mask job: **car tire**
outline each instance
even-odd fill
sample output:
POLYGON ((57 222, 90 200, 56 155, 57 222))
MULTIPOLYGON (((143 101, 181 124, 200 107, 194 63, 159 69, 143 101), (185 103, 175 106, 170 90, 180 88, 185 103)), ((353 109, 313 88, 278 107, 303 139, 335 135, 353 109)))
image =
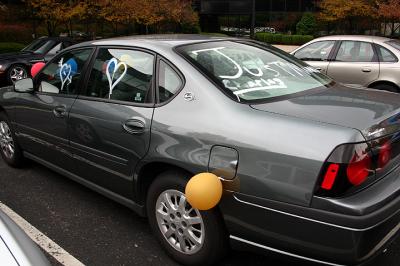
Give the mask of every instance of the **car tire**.
POLYGON ((0 152, 1 156, 5 162, 9 165, 13 167, 20 167, 23 165, 24 161, 23 153, 19 145, 14 132, 12 128, 8 118, 4 112, 0 112, 0 152))
POLYGON ((399 92, 399 88, 394 85, 386 84, 379 84, 372 87, 374 88, 374 89, 386 91, 397 93, 399 92))
POLYGON ((153 232, 157 237, 160 243, 169 255, 178 262, 184 265, 212 265, 216 263, 224 257, 228 249, 227 233, 219 210, 216 208, 206 211, 200 211, 191 207, 186 201, 184 195, 185 187, 189 176, 183 172, 177 171, 169 171, 160 174, 152 184, 147 195, 146 206, 149 222, 153 232), (192 220, 194 224, 189 226, 192 220), (181 246, 185 247, 183 252, 181 246))
POLYGON ((18 80, 23 79, 29 77, 29 74, 26 66, 20 64, 17 64, 10 66, 7 72, 7 80, 9 84, 13 84, 18 80))

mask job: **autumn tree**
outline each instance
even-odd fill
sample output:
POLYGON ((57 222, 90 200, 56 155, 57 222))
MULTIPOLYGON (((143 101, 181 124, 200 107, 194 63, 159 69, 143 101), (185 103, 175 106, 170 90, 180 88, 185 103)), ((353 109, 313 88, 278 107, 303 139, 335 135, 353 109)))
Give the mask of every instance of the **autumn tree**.
POLYGON ((376 13, 375 1, 369 0, 354 0, 350 1, 346 0, 322 0, 319 4, 320 11, 319 18, 323 20, 328 22, 347 21, 349 25, 350 30, 354 30, 355 25, 354 24, 357 18, 370 17, 374 17, 376 13))
POLYGON ((51 0, 26 0, 27 5, 32 8, 33 12, 34 12, 35 16, 42 20, 46 25, 49 36, 54 36, 56 32, 56 27, 67 19, 66 16, 70 16, 67 12, 68 8, 67 4, 63 1, 51 0))
POLYGON ((390 22, 391 24, 391 35, 395 35, 394 34, 399 27, 399 24, 396 28, 395 24, 396 25, 395 23, 400 21, 400 0, 390 0, 384 1, 380 0, 382 1, 378 1, 378 15, 382 18, 383 18, 385 23, 385 27, 384 31, 386 35, 386 27, 387 23, 385 22, 390 22))

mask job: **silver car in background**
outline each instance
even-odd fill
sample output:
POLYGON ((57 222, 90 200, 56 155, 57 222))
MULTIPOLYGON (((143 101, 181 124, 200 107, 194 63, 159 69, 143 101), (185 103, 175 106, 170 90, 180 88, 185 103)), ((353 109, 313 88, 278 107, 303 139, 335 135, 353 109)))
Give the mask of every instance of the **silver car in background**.
POLYGON ((400 55, 400 41, 383 37, 347 35, 341 36, 329 36, 318 38, 298 48, 291 53, 296 57, 304 61, 335 80, 349 86, 356 87, 365 87, 396 92, 400 92, 400 65, 399 61, 400 55))

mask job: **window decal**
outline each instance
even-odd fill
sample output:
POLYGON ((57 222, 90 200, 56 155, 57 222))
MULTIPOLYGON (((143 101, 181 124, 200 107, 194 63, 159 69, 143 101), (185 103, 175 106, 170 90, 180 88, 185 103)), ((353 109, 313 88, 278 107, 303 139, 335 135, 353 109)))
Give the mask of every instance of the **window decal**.
POLYGON ((78 67, 76 62, 73 58, 69 59, 66 63, 63 63, 64 58, 60 58, 62 59, 59 62, 59 74, 61 82, 61 90, 62 92, 66 83, 68 85, 72 83, 72 77, 77 73, 77 69, 78 67))
POLYGON ((117 58, 112 58, 107 64, 106 71, 106 75, 108 80, 109 86, 109 99, 111 99, 111 96, 113 92, 113 90, 123 78, 127 72, 127 64, 124 62, 118 62, 117 58), (113 79, 117 77, 116 75, 119 71, 119 77, 114 81, 115 80, 113 79))

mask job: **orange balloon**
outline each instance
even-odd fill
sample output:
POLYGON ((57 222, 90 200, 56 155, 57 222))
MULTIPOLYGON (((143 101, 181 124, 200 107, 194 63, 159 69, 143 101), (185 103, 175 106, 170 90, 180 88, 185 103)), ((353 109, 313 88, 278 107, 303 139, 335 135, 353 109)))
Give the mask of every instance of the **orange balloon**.
POLYGON ((219 178, 215 175, 211 173, 200 173, 191 178, 187 184, 185 190, 185 195, 187 200, 191 205, 193 207, 200 210, 208 210, 214 208, 219 202, 221 200, 223 188, 222 184, 219 178))

